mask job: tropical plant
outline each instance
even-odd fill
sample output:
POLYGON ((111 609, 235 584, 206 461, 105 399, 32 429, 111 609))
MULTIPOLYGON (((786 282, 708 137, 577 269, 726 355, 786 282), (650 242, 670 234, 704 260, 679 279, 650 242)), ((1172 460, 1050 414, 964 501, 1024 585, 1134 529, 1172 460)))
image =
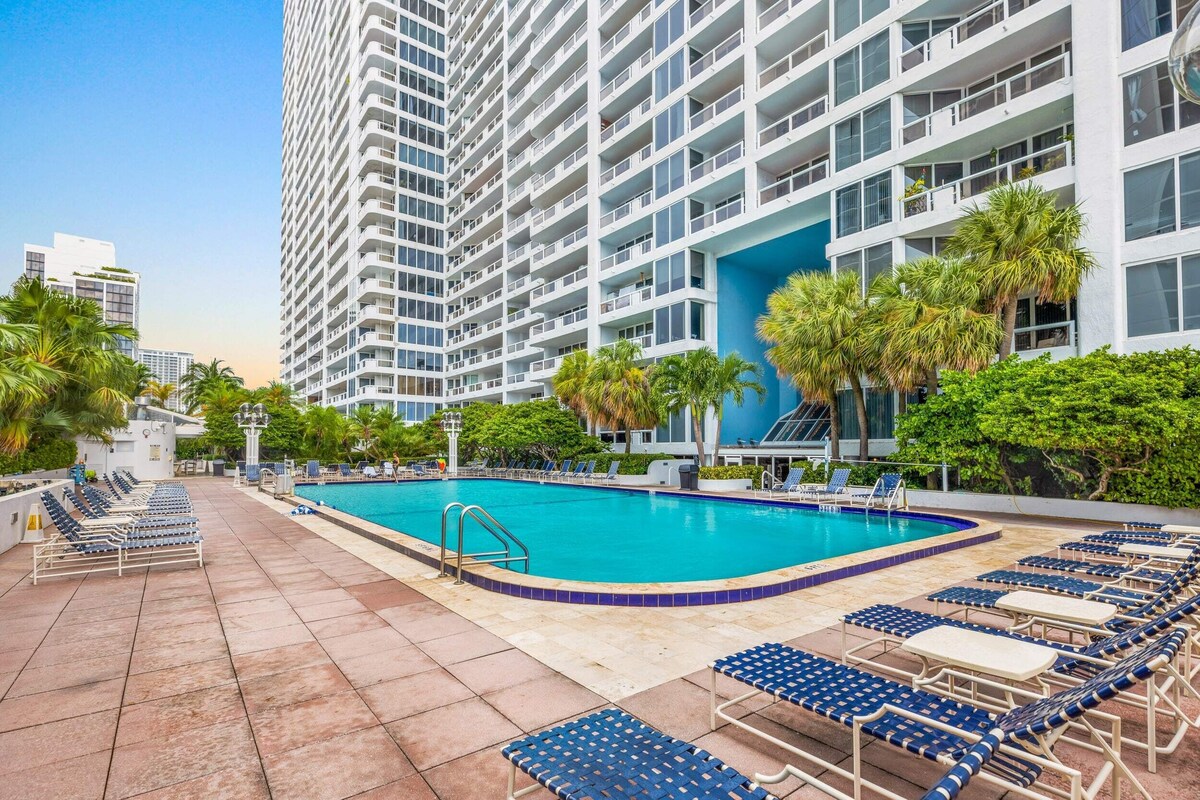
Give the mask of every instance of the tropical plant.
POLYGON ((23 278, 15 284, 10 296, 0 299, 0 415, 0 452, 15 454, 27 449, 33 440, 81 435, 107 442, 111 440, 110 431, 126 424, 126 407, 131 398, 125 389, 135 384, 137 371, 134 363, 118 350, 121 339, 136 339, 137 333, 131 326, 107 323, 99 306, 93 302, 64 294, 38 281, 23 278))
POLYGON ((568 354, 563 357, 552 381, 553 390, 556 397, 585 421, 589 432, 594 429, 592 409, 588 401, 588 387, 594 359, 585 348, 568 354))
POLYGON ((244 381, 234 373, 233 369, 219 359, 213 359, 208 362, 196 362, 191 365, 181 378, 182 399, 190 414, 204 405, 202 399, 203 395, 214 386, 243 387, 244 381))
POLYGON ((970 207, 959 222, 946 247, 947 254, 971 260, 988 302, 988 309, 1002 319, 1004 332, 998 351, 1002 360, 1012 352, 1017 316, 1017 302, 1022 293, 1035 290, 1038 303, 1067 302, 1077 295, 1083 280, 1096 266, 1095 258, 1079 244, 1086 224, 1078 205, 1070 204, 1059 210, 1054 196, 1033 183, 1022 182, 1001 185, 989 192, 984 205, 970 207))
MULTIPOLYGON (((484 455, 502 460, 531 457, 554 460, 570 458, 599 449, 601 442, 594 437, 587 435, 572 412, 564 408, 555 400, 539 400, 492 407, 497 410, 484 420, 476 435, 485 443, 481 449, 484 455)), ((464 435, 469 427, 464 420, 464 435)))
POLYGON ((306 408, 301 418, 301 426, 306 447, 321 460, 334 460, 344 457, 347 451, 346 445, 347 441, 348 425, 346 418, 334 407, 314 405, 306 408))
POLYGON ((379 432, 386 424, 380 425, 376 409, 369 405, 360 405, 354 409, 347 418, 348 434, 349 440, 368 457, 375 456, 379 432))
POLYGON ((155 376, 152 370, 143 363, 137 362, 133 368, 129 380, 129 390, 126 392, 132 397, 142 395, 156 380, 155 376))
POLYGON ((250 394, 250 399, 254 402, 261 402, 267 405, 279 407, 290 404, 299 405, 301 404, 292 385, 276 380, 272 380, 266 386, 253 390, 250 394))
POLYGON ((765 356, 782 374, 790 377, 807 401, 820 402, 830 405, 832 457, 840 460, 839 389, 849 383, 859 425, 859 458, 865 458, 868 452, 869 430, 861 375, 874 372, 873 354, 865 337, 863 319, 866 310, 858 273, 845 271, 835 276, 822 272, 804 272, 791 275, 784 286, 774 291, 767 299, 767 311, 757 321, 757 334, 769 347, 765 356))
POLYGON ((161 383, 156 380, 151 380, 148 386, 144 388, 140 394, 150 398, 153 405, 164 408, 178 388, 173 382, 161 383))
POLYGON ((631 452, 632 431, 654 427, 659 422, 659 409, 652 397, 649 371, 638 363, 642 356, 642 347, 632 340, 619 339, 613 343, 599 348, 592 359, 584 390, 585 401, 597 422, 613 431, 622 430, 625 435, 625 452, 631 452))
POLYGON ((200 438, 203 446, 209 449, 215 455, 222 455, 227 458, 236 459, 245 444, 245 434, 234 421, 234 415, 246 399, 246 393, 241 387, 220 383, 215 383, 208 386, 202 395, 197 399, 197 403, 204 408, 205 431, 200 438))
POLYGON ((765 402, 766 390, 762 383, 763 370, 760 364, 747 361, 735 351, 719 358, 716 368, 711 376, 710 401, 716 421, 713 449, 713 463, 717 463, 721 441, 721 432, 725 411, 729 401, 739 408, 744 404, 746 391, 753 391, 761 403, 765 402))
POLYGON ((1004 332, 995 316, 983 311, 983 291, 970 263, 960 259, 926 257, 897 266, 894 271, 877 277, 868 289, 868 310, 864 322, 868 344, 879 356, 874 360, 876 376, 904 397, 924 385, 933 395, 937 392, 939 370, 945 368, 972 373, 988 367, 1004 332))
POLYGON ((716 422, 712 461, 716 462, 719 452, 721 431, 727 399, 739 406, 743 405, 747 391, 754 391, 762 402, 766 392, 761 383, 762 367, 747 361, 735 352, 719 358, 711 348, 705 347, 683 354, 668 356, 655 369, 654 384, 655 397, 664 415, 688 412, 692 421, 693 434, 701 466, 706 463, 706 451, 704 439, 704 423, 709 411, 713 411, 716 422))

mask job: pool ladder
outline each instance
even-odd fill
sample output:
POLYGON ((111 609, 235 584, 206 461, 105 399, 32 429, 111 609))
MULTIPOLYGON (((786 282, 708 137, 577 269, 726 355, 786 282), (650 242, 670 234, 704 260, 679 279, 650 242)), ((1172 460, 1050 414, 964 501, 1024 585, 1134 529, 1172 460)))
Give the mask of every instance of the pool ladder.
POLYGON ((504 564, 511 570, 514 563, 521 563, 524 572, 528 574, 529 550, 521 541, 484 509, 477 505, 467 505, 460 502, 447 504, 442 513, 439 568, 439 577, 447 577, 447 543, 448 517, 453 510, 459 510, 458 521, 456 559, 456 576, 455 585, 463 585, 463 559, 467 558, 478 564, 504 564), (474 519, 486 531, 499 541, 504 550, 473 553, 464 553, 464 529, 468 518, 474 519), (512 555, 513 544, 521 551, 523 555, 512 555))

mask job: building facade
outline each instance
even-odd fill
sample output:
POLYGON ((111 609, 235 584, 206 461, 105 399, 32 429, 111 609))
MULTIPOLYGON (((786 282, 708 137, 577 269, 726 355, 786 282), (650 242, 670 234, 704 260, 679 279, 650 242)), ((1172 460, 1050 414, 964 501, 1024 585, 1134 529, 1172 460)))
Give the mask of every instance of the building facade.
MULTIPOLYGON (((637 340, 650 360, 704 346, 765 362, 753 325, 770 292, 797 270, 854 271, 867 283, 897 262, 940 251, 962 212, 1000 182, 1031 181, 1084 209, 1089 225, 1084 242, 1101 264, 1074 303, 1053 306, 1022 298, 1014 346, 1020 354, 1065 357, 1107 345, 1120 352, 1200 344, 1200 126, 1200 108, 1180 103, 1164 72, 1171 33, 1195 0, 488 0, 451 0, 447 15, 445 403, 511 402, 543 397, 564 354, 625 339, 637 340)), ((766 402, 728 410, 722 429, 726 443, 816 449, 829 424, 768 368, 766 402)), ((890 392, 867 388, 873 450, 889 446, 897 401, 890 392)), ((656 449, 689 452, 687 419, 634 435, 656 449)), ((853 456, 858 425, 844 402, 844 452, 853 456)))
POLYGON ((423 420, 439 406, 443 390, 445 63, 445 9, 428 0, 289 0, 285 3, 281 305, 282 375, 306 400, 349 410, 359 405, 391 405, 411 421, 423 420))
MULTIPOLYGON (((183 377, 194 362, 194 354, 189 352, 153 349, 139 347, 136 360, 145 365, 153 374, 156 381, 160 384, 172 384, 179 387, 183 377)), ((167 408, 174 411, 181 411, 178 392, 173 392, 168 401, 167 408)))
MULTIPOLYGON (((41 281, 65 293, 94 301, 103 309, 106 321, 130 325, 136 329, 139 325, 139 294, 140 274, 116 266, 116 252, 113 243, 55 232, 52 246, 25 244, 24 275, 41 281)), ((136 356, 136 342, 122 338, 120 342, 121 351, 132 358, 136 356)))

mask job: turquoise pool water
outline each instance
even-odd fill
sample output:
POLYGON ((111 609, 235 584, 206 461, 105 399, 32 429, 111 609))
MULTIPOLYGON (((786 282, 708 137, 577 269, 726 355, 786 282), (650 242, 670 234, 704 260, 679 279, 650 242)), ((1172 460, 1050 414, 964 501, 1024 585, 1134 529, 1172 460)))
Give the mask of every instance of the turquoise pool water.
MULTIPOLYGON (((499 480, 474 479, 399 483, 297 486, 296 493, 309 501, 323 501, 337 509, 435 544, 439 543, 442 509, 451 502, 481 505, 530 548, 530 574, 570 580, 633 583, 691 581, 738 577, 948 533, 962 527, 932 520, 851 513, 821 513, 811 509, 596 488, 499 480)), ((496 541, 468 523, 465 552, 497 550, 496 541)), ((450 524, 448 548, 454 549, 457 524, 450 524)))

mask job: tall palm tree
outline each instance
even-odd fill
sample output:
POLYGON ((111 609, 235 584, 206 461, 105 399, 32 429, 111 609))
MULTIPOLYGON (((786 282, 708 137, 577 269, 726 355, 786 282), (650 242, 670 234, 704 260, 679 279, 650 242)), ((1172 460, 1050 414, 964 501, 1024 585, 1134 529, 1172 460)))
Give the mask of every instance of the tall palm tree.
POLYGON ((939 370, 945 368, 973 373, 987 367, 994 357, 1004 332, 996 316, 984 310, 984 291, 972 263, 959 259, 927 257, 897 266, 894 272, 875 278, 868 291, 867 335, 878 351, 877 374, 903 397, 924 385, 932 395, 937 391, 939 370))
POLYGON ((200 397, 213 386, 222 385, 233 387, 241 387, 244 383, 243 379, 237 376, 232 369, 220 359, 213 359, 208 362, 196 362, 191 365, 181 378, 182 397, 190 412, 201 405, 200 397))
POLYGON ((356 442, 361 446, 363 453, 371 457, 376 446, 380 429, 378 422, 377 410, 373 406, 367 405, 361 405, 356 407, 347 418, 348 434, 351 442, 356 442))
POLYGON ((176 391, 178 387, 173 383, 160 383, 156 380, 151 380, 149 384, 140 394, 151 398, 152 403, 162 408, 165 408, 171 397, 176 391))
POLYGON ((710 401, 716 420, 713 448, 713 464, 717 463, 720 448, 721 432, 727 401, 731 401, 735 406, 740 407, 744 404, 746 391, 753 391, 761 403, 765 401, 766 391, 761 382, 763 371, 761 365, 745 360, 736 351, 719 358, 716 368, 711 374, 710 401))
POLYGON ((143 395, 146 391, 156 379, 152 370, 143 363, 137 361, 131 371, 130 389, 128 393, 132 396, 143 395))
POLYGON ((687 411, 691 417, 694 438, 700 465, 707 463, 703 434, 704 422, 708 409, 712 404, 712 388, 715 382, 713 377, 719 368, 720 362, 715 353, 710 348, 704 347, 687 353, 668 356, 656 366, 654 378, 655 397, 664 415, 678 414, 687 411))
POLYGON ((619 339, 615 342, 598 349, 592 361, 585 389, 585 398, 597 421, 614 431, 621 430, 625 432, 625 453, 631 452, 631 430, 653 427, 659 422, 658 409, 652 398, 649 371, 638 364, 642 354, 642 346, 630 340, 619 339))
POLYGON ((989 309, 1002 320, 1004 329, 998 352, 1001 360, 1011 354, 1017 315, 1017 302, 1021 294, 1031 290, 1036 291, 1038 302, 1067 302, 1077 295, 1083 280, 1096 266, 1095 258, 1079 244, 1085 227, 1085 220, 1078 206, 1072 203, 1059 210, 1054 196, 1031 182, 1002 185, 990 191, 983 206, 974 206, 965 212, 947 246, 946 253, 973 261, 987 297, 989 309))
POLYGON ((593 430, 594 417, 592 408, 588 402, 588 383, 594 359, 587 350, 578 350, 564 356, 552 380, 553 391, 560 401, 585 420, 589 433, 593 430))
POLYGON ((11 454, 23 451, 36 436, 80 435, 106 442, 111 441, 110 430, 124 425, 130 396, 126 390, 136 381, 134 363, 118 351, 121 338, 135 340, 138 333, 130 326, 106 322, 98 304, 61 293, 38 281, 22 278, 14 286, 11 294, 0 302, 0 436, 0 451, 11 454))
POLYGON ((839 389, 849 383, 859 425, 859 456, 864 459, 868 455, 869 430, 861 376, 872 371, 872 354, 864 335, 862 321, 866 309, 858 273, 846 272, 833 276, 823 271, 792 274, 784 285, 768 296, 767 311, 757 320, 758 337, 770 345, 766 357, 782 374, 790 376, 806 400, 827 403, 831 408, 831 456, 840 460, 839 389))
POLYGON ((276 380, 272 380, 265 386, 253 391, 254 399, 268 405, 281 406, 299 403, 293 385, 276 380))

